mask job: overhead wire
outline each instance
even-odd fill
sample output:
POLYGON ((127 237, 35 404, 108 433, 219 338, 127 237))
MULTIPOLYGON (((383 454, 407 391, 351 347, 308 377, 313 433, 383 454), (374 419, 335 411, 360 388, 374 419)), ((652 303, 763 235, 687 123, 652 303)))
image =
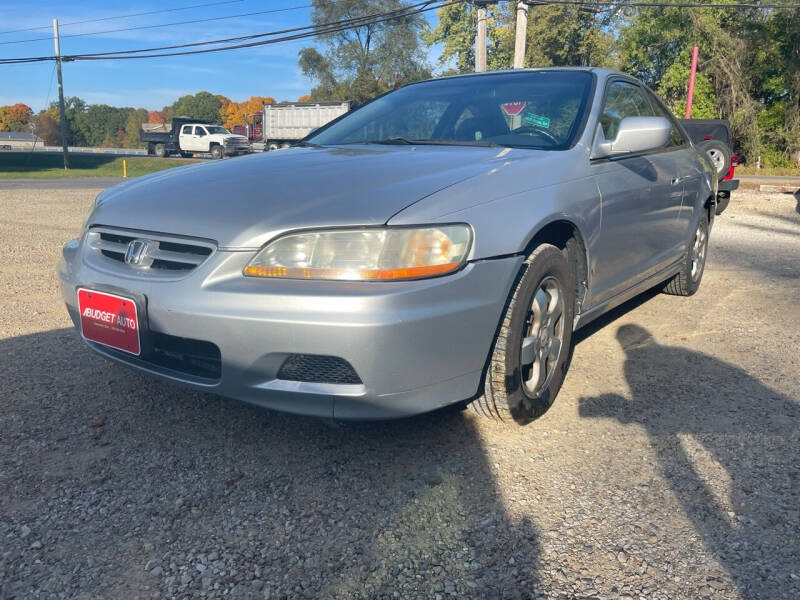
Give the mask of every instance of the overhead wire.
MULTIPOLYGON (((93 19, 61 23, 59 27, 66 27, 74 25, 105 21, 157 14, 187 10, 197 8, 243 2, 244 0, 219 0, 221 1, 210 2, 166 9, 126 14, 93 19)), ((12 30, 0 31, 0 35, 29 31, 50 29, 50 25, 38 26, 12 30)))
MULTIPOLYGON (((309 8, 314 5, 305 5, 251 12, 217 17, 213 17, 160 24, 129 27, 99 31, 60 35, 60 38, 66 38, 90 36, 124 32, 168 27, 180 25, 193 24, 237 18, 298 10, 309 8)), ((25 43, 52 39, 52 37, 44 37, 32 38, 21 40, 13 40, 0 42, 0 45, 8 45, 20 43, 25 43)))
MULTIPOLYGON (((448 2, 437 0, 426 0, 421 2, 383 13, 373 13, 339 21, 304 26, 287 29, 207 41, 140 49, 70 55, 62 55, 61 61, 146 58, 206 53, 270 44, 334 33, 349 29, 402 18, 462 2, 464 0, 452 0, 448 2), (221 47, 178 52, 165 53, 160 51, 257 39, 262 37, 273 37, 273 39, 221 47), (146 52, 160 52, 157 54, 141 54, 146 52), (136 53, 139 56, 128 56, 136 53), (295 35, 283 35, 289 33, 295 35)), ((55 59, 55 56, 41 56, 0 59, 0 64, 14 64, 26 62, 38 62, 55 59)))
MULTIPOLYGON (((211 53, 272 44, 318 36, 410 16, 464 2, 469 0, 427 0, 395 10, 373 14, 322 24, 315 24, 281 30, 207 41, 140 49, 66 55, 61 56, 61 61, 104 60, 151 58, 211 53), (235 44, 213 48, 206 48, 173 52, 162 51, 235 42, 241 42, 270 36, 271 39, 235 44)), ((622 7, 670 7, 735 9, 740 8, 753 9, 800 8, 800 4, 711 3, 687 2, 657 2, 610 0, 543 0, 537 5, 575 5, 589 7, 617 6, 622 7)), ((55 60, 56 56, 39 56, 37 57, 20 57, 0 59, 0 64, 14 64, 55 60)))

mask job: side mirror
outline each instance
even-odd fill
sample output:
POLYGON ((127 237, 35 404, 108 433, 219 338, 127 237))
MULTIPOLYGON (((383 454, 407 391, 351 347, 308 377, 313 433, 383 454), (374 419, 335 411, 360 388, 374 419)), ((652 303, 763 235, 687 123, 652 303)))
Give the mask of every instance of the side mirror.
POLYGON ((666 145, 670 137, 672 125, 669 120, 664 117, 648 116, 624 117, 620 122, 616 137, 612 140, 607 140, 600 124, 598 125, 592 150, 591 158, 604 158, 642 152, 659 148, 666 145))

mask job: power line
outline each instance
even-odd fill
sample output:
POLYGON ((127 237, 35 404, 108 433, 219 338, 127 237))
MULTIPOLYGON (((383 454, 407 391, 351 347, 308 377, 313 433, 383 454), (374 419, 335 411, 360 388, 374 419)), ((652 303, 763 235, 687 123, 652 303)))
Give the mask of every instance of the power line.
MULTIPOLYGON (((406 17, 462 2, 464 0, 452 0, 448 3, 437 0, 426 0, 422 2, 383 13, 373 13, 339 21, 255 34, 230 38, 151 48, 98 53, 89 53, 62 56, 62 61, 145 58, 206 53, 270 44, 316 36, 406 17), (261 37, 270 37, 289 33, 296 33, 273 39, 230 46, 189 51, 141 55, 140 53, 184 48, 249 40, 261 37), (140 54, 140 56, 123 56, 127 54, 140 54)), ((0 59, 0 64, 12 64, 28 62, 38 62, 55 59, 53 57, 41 56, 0 59)))
MULTIPOLYGON (((189 6, 151 11, 93 19, 83 20, 60 24, 61 27, 88 23, 105 21, 149 15, 187 10, 204 7, 243 2, 245 0, 221 0, 223 1, 210 2, 202 4, 189 5, 189 6)), ((49 25, 47 26, 41 26, 10 30, 0 32, 0 35, 37 30, 50 29, 49 25)))
MULTIPOLYGON (((428 0, 393 11, 373 14, 320 25, 311 25, 285 30, 261 33, 231 38, 160 47, 99 53, 90 53, 62 56, 62 60, 76 61, 85 60, 102 60, 148 58, 189 55, 224 51, 271 44, 328 34, 413 15, 461 3, 467 0, 452 0, 448 2, 437 0, 428 0), (241 41, 263 37, 269 37, 293 32, 303 32, 266 40, 237 44, 215 48, 209 48, 176 52, 161 52, 159 51, 241 41), (146 52, 159 52, 154 54, 141 54, 146 52)), ((760 9, 800 8, 800 4, 766 4, 738 3, 734 4, 683 2, 630 2, 610 0, 543 0, 536 4, 545 5, 614 6, 651 7, 737 9, 735 8, 760 9)), ((54 56, 38 56, 0 59, 0 64, 14 64, 55 60, 54 56)))
POLYGON ((707 8, 730 9, 795 9, 800 8, 800 4, 781 4, 729 3, 673 2, 652 2, 616 0, 543 0, 530 3, 534 5, 574 5, 590 7, 595 6, 623 7, 686 8, 707 8))
MULTIPOLYGON (((98 53, 84 53, 78 56, 84 57, 88 56, 97 57, 160 51, 216 44, 244 41, 265 37, 269 37, 311 30, 305 37, 318 35, 333 32, 328 30, 334 27, 336 32, 349 28, 358 27, 370 24, 374 18, 384 17, 388 20, 401 17, 417 8, 424 7, 437 3, 441 3, 445 0, 425 0, 418 3, 382 13, 374 13, 332 22, 294 27, 286 29, 214 40, 133 50, 113 51, 98 53)), ((462 1, 456 0, 429 8, 431 10, 462 1)), ((280 40, 270 40, 270 42, 297 39, 294 35, 280 40)))
MULTIPOLYGON (((298 6, 245 13, 218 17, 214 17, 161 24, 131 27, 91 32, 62 35, 61 38, 101 35, 105 34, 167 27, 179 25, 192 24, 251 16, 291 11, 303 9, 312 7, 313 5, 298 6)), ((33 42, 52 39, 49 37, 42 37, 38 38, 33 38, 0 42, 0 45, 4 45, 33 42)))
MULTIPOLYGON (((147 50, 136 50, 113 53, 100 53, 69 56, 67 60, 104 60, 149 58, 210 53, 252 47, 267 45, 333 33, 407 17, 459 3, 464 0, 453 0, 449 2, 437 2, 437 0, 428 0, 404 9, 336 22, 328 25, 308 26, 295 29, 312 30, 276 38, 215 48, 149 54, 127 55, 134 53, 143 52, 147 50)), ((275 32, 268 34, 256 34, 248 38, 275 35, 275 32)), ((213 42, 205 42, 200 44, 222 43, 222 40, 213 42)), ((180 45, 184 47, 199 44, 192 44, 180 45)))

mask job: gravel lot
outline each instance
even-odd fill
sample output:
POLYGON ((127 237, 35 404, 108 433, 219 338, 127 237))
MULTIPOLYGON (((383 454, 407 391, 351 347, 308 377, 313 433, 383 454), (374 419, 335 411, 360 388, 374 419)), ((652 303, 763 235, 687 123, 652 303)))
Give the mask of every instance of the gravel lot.
POLYGON ((790 195, 738 193, 712 231, 710 261, 701 291, 690 300, 648 293, 579 333, 572 368, 556 404, 545 417, 525 428, 510 428, 451 410, 400 422, 339 425, 273 413, 150 378, 97 357, 80 343, 58 298, 53 267, 62 244, 76 234, 95 190, 0 190, 0 598, 653 598, 800 598, 800 280, 800 203, 790 195))

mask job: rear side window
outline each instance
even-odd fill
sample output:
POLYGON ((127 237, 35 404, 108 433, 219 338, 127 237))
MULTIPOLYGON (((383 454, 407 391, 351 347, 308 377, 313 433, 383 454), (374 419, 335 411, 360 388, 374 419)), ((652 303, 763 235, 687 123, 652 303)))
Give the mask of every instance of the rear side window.
POLYGON ((195 135, 202 136, 206 135, 206 132, 204 128, 197 126, 195 128, 195 135))
POLYGON ((188 125, 184 125, 182 129, 182 134, 189 135, 193 134, 192 133, 192 126, 188 125))
POLYGON ((655 115, 667 118, 672 124, 670 140, 666 147, 676 147, 681 146, 687 143, 687 141, 676 124, 674 117, 663 105, 653 93, 648 93, 655 115))
POLYGON ((620 122, 623 118, 631 116, 656 116, 641 88, 632 84, 621 81, 615 81, 610 84, 607 89, 605 103, 600 121, 606 138, 610 140, 616 137, 620 122))

